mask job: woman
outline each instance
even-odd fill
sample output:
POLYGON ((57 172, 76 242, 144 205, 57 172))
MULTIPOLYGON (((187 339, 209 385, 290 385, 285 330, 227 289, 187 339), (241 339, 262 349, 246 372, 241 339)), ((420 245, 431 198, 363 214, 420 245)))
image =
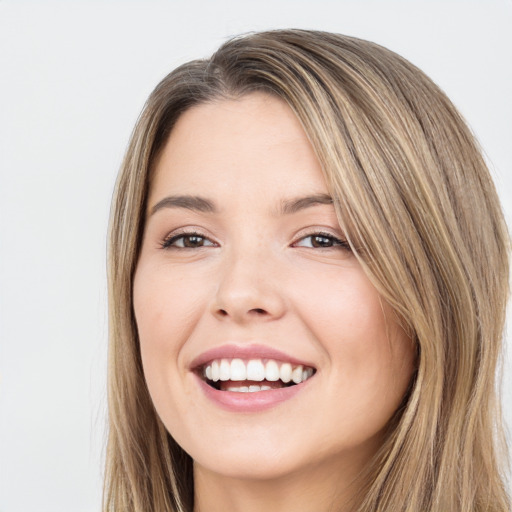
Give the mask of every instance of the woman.
POLYGON ((228 41, 209 60, 189 62, 168 75, 152 93, 135 128, 118 181, 112 212, 109 259, 111 332, 109 380, 110 431, 107 458, 105 510, 169 511, 264 510, 415 511, 509 511, 501 470, 500 424, 495 393, 495 374, 504 322, 508 277, 508 238, 495 190, 472 135, 448 99, 422 72, 397 55, 370 42, 327 33, 290 30, 255 34, 228 41))

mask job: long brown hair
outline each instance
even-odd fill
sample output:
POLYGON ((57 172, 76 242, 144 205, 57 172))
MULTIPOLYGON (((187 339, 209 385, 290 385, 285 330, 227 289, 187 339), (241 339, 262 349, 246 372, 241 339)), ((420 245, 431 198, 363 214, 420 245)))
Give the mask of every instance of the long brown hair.
POLYGON ((109 434, 106 465, 104 511, 191 512, 193 507, 192 461, 167 433, 152 405, 143 375, 132 303, 132 283, 141 245, 146 198, 153 164, 179 116, 191 106, 223 98, 234 98, 256 91, 265 91, 284 100, 295 112, 314 147, 335 202, 339 220, 369 278, 393 308, 417 343, 417 371, 403 407, 392 421, 389 436, 373 462, 358 510, 368 512, 509 511, 510 504, 503 481, 501 421, 496 393, 496 373, 501 347, 509 278, 509 239, 494 185, 471 132, 442 91, 419 70, 395 53, 367 41, 328 33, 299 30, 280 30, 242 36, 226 42, 210 59, 190 62, 170 73, 151 94, 133 132, 118 180, 112 206, 109 248, 110 345, 109 354, 109 434))

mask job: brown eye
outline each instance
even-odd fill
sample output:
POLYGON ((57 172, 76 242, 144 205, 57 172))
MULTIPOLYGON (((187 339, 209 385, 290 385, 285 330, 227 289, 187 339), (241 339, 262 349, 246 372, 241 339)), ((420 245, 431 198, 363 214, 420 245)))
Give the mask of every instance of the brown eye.
POLYGON ((199 248, 207 246, 216 246, 213 242, 207 238, 199 234, 195 233, 188 234, 181 234, 173 236, 163 242, 162 247, 165 248, 192 249, 199 248))
POLYGON ((293 245, 300 247, 315 248, 330 248, 339 247, 347 249, 350 247, 347 242, 339 239, 331 235, 319 233, 316 233, 302 238, 297 242, 293 245))
POLYGON ((331 247, 334 245, 336 245, 336 241, 331 237, 327 237, 322 235, 315 235, 310 237, 311 239, 311 243, 312 247, 318 248, 319 247, 331 247))
POLYGON ((201 247, 205 244, 205 240, 204 237, 199 236, 195 235, 188 235, 182 237, 183 245, 184 247, 191 248, 201 247))

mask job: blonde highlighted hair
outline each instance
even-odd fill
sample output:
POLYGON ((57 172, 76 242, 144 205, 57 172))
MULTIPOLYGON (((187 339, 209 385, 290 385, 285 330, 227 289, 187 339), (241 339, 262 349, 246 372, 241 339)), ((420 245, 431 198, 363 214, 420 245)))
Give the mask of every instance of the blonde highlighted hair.
POLYGON ((504 453, 496 381, 504 324, 509 278, 509 238, 493 183, 473 136, 452 104, 434 83, 405 59, 371 42, 324 32, 297 30, 279 30, 248 35, 228 41, 210 59, 190 62, 170 73, 151 94, 133 132, 118 180, 112 206, 109 248, 110 341, 109 356, 109 431, 105 480, 104 511, 191 512, 193 508, 192 461, 165 430, 154 409, 144 380, 132 303, 132 284, 141 244, 147 193, 153 164, 180 115, 194 105, 263 90, 284 100, 295 112, 316 151, 337 210, 339 221, 369 278, 397 314, 417 344, 417 369, 404 403, 390 423, 387 439, 371 465, 356 510, 363 512, 505 512, 511 509, 504 481, 504 453))

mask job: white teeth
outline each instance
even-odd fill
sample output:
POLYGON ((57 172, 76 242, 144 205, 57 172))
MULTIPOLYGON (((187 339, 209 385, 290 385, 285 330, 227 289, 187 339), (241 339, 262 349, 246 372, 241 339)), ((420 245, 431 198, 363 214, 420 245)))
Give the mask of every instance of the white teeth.
POLYGON ((270 386, 266 385, 252 385, 248 387, 248 392, 256 392, 270 390, 271 388, 270 386))
POLYGON ((291 381, 292 377, 292 365, 289 363, 285 363, 281 365, 280 372, 280 379, 285 383, 287 383, 291 381))
POLYGON ((220 368, 220 380, 222 381, 226 381, 230 380, 231 372, 231 367, 230 362, 226 359, 222 359, 220 363, 219 370, 220 368))
POLYGON ((229 386, 225 389, 228 391, 235 392, 247 392, 249 391, 249 387, 247 386, 229 386))
POLYGON ((219 380, 220 376, 219 365, 218 361, 214 360, 211 365, 212 371, 212 379, 215 383, 216 382, 219 380))
POLYGON ((256 392, 269 390, 273 389, 268 385, 252 385, 250 386, 228 386, 226 387, 226 391, 237 392, 256 392))
MULTIPOLYGON (((246 361, 239 358, 229 359, 223 359, 214 360, 203 368, 203 377, 208 380, 213 382, 224 381, 232 381, 237 382, 246 381, 260 382, 265 380, 271 382, 281 381, 286 384, 292 382, 298 384, 307 380, 313 375, 315 369, 301 365, 294 367, 290 362, 282 363, 275 360, 266 360, 266 363, 259 359, 253 359, 246 361)), ((240 392, 251 391, 251 387, 237 385, 228 387, 227 389, 240 392)), ((271 389, 269 386, 263 385, 261 386, 257 385, 255 391, 271 389)))
POLYGON ((265 368, 261 360, 250 360, 247 365, 247 380, 256 381, 263 381, 265 378, 265 368))
POLYGON ((230 380, 237 381, 241 381, 246 380, 247 374, 246 367, 244 363, 241 359, 232 359, 230 368, 231 372, 230 380))
POLYGON ((265 379, 268 381, 278 381, 280 377, 280 374, 279 367, 276 361, 272 360, 269 360, 265 366, 265 379))
POLYGON ((295 384, 298 384, 302 382, 302 375, 303 369, 302 365, 298 365, 292 372, 292 379, 295 384))

